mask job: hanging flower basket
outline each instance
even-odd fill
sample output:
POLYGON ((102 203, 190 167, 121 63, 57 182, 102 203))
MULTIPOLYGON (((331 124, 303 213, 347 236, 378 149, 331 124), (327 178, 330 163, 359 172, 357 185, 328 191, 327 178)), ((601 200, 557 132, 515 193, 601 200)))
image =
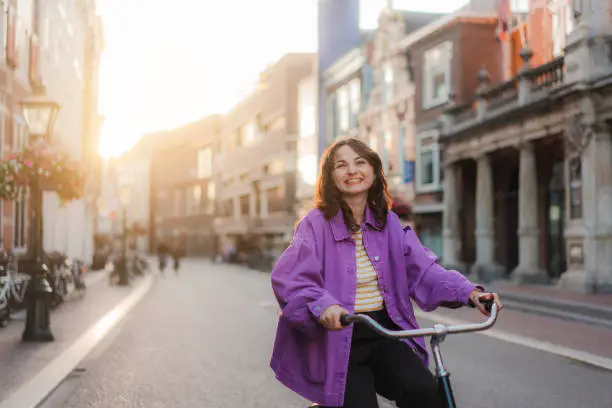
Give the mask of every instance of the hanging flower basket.
POLYGON ((14 199, 20 187, 28 187, 37 182, 39 188, 49 191, 56 191, 62 203, 78 199, 83 195, 84 181, 84 174, 79 163, 73 160, 64 152, 45 141, 40 141, 27 146, 22 152, 6 157, 0 167, 0 200, 10 200, 14 199))

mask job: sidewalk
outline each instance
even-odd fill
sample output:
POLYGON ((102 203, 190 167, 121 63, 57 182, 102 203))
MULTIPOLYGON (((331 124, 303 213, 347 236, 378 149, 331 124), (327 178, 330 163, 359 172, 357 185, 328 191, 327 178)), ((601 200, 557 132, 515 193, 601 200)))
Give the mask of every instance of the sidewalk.
POLYGON ((565 291, 555 286, 533 285, 518 285, 508 282, 495 282, 487 286, 487 290, 498 292, 503 299, 504 305, 509 309, 513 309, 561 319, 579 322, 612 329, 612 294, 583 294, 565 291))
POLYGON ((63 304, 51 313, 51 329, 55 337, 55 341, 50 343, 25 343, 21 341, 21 336, 25 323, 25 312, 17 313, 12 321, 0 331, 0 403, 21 386, 26 383, 71 347, 80 336, 109 312, 113 308, 127 298, 142 282, 144 278, 136 279, 130 287, 109 286, 108 276, 105 271, 88 272, 86 279, 87 288, 81 299, 71 299, 63 304))

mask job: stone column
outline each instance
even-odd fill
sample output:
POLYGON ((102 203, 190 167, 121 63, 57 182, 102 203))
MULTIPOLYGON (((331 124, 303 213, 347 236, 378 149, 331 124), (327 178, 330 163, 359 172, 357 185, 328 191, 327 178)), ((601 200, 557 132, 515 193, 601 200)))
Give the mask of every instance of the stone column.
POLYGON ((596 163, 595 170, 596 193, 595 210, 597 221, 595 231, 594 241, 595 247, 594 251, 596 255, 595 260, 597 266, 595 280, 595 290, 599 293, 612 293, 612 141, 611 128, 606 125, 601 125, 596 134, 595 139, 595 159, 596 163))
POLYGON ((461 199, 457 183, 460 175, 458 165, 454 164, 447 164, 444 168, 444 193, 443 232, 443 254, 444 266, 448 269, 453 269, 465 273, 465 266, 460 260, 460 253, 461 247, 460 234, 459 211, 461 207, 460 201, 461 199))
POLYGON ((612 64, 608 57, 608 38, 612 30, 611 15, 609 9, 609 0, 581 0, 579 6, 579 15, 576 26, 567 37, 567 43, 565 55, 565 61, 566 73, 564 79, 564 83, 570 83, 589 80, 601 75, 609 74, 612 70, 612 64))
POLYGON ((582 194, 583 216, 582 220, 571 220, 566 233, 568 237, 568 271, 562 275, 559 284, 563 288, 580 292, 589 292, 612 293, 612 214, 611 210, 612 206, 612 141, 609 127, 600 123, 582 156, 582 194))
POLYGON ((476 207, 476 262, 471 269, 472 279, 480 281, 488 281, 503 278, 505 274, 504 268, 496 264, 494 258, 495 239, 494 232, 493 215, 494 201, 493 178, 492 169, 489 156, 485 154, 477 159, 476 207))
POLYGON ((536 157, 533 145, 530 141, 521 146, 520 153, 519 188, 519 228, 517 232, 519 237, 519 264, 512 274, 512 279, 520 283, 546 283, 549 281, 547 272, 540 268, 539 244, 540 238, 540 232, 538 226, 538 189, 536 165, 536 157))

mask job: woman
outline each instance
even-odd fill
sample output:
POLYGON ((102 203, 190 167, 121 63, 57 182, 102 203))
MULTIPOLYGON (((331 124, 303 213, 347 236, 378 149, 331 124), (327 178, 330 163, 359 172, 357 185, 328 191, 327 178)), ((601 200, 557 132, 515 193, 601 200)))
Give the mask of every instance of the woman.
MULTIPOLYGON (((478 299, 484 289, 471 283, 458 272, 442 269, 434 255, 423 247, 411 227, 402 227, 396 215, 390 211, 390 200, 380 157, 360 140, 350 138, 337 140, 323 154, 316 195, 316 209, 310 211, 298 225, 292 241, 276 263, 271 276, 273 289, 281 308, 271 365, 279 381, 303 397, 327 407, 362 408, 377 408, 377 393, 397 403, 400 408, 417 407, 422 408, 439 407, 435 380, 427 367, 427 350, 423 339, 401 340, 386 339, 360 324, 343 327, 340 322, 341 315, 351 313, 366 313, 390 329, 415 329, 417 325, 410 298, 423 310, 430 311, 440 306, 455 307, 474 304, 483 314, 489 315, 478 299)), ((492 295, 500 308, 498 295, 492 295)))

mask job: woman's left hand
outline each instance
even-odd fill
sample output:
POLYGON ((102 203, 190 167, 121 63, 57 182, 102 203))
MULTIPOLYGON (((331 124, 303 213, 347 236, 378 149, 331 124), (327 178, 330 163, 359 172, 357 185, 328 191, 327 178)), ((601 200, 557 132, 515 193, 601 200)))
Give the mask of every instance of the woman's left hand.
POLYGON ((482 314, 486 316, 490 316, 490 313, 486 309, 485 305, 480 302, 480 298, 488 300, 493 299, 498 308, 498 311, 503 308, 502 304, 497 293, 490 293, 482 292, 478 290, 473 290, 469 296, 471 302, 482 314))

